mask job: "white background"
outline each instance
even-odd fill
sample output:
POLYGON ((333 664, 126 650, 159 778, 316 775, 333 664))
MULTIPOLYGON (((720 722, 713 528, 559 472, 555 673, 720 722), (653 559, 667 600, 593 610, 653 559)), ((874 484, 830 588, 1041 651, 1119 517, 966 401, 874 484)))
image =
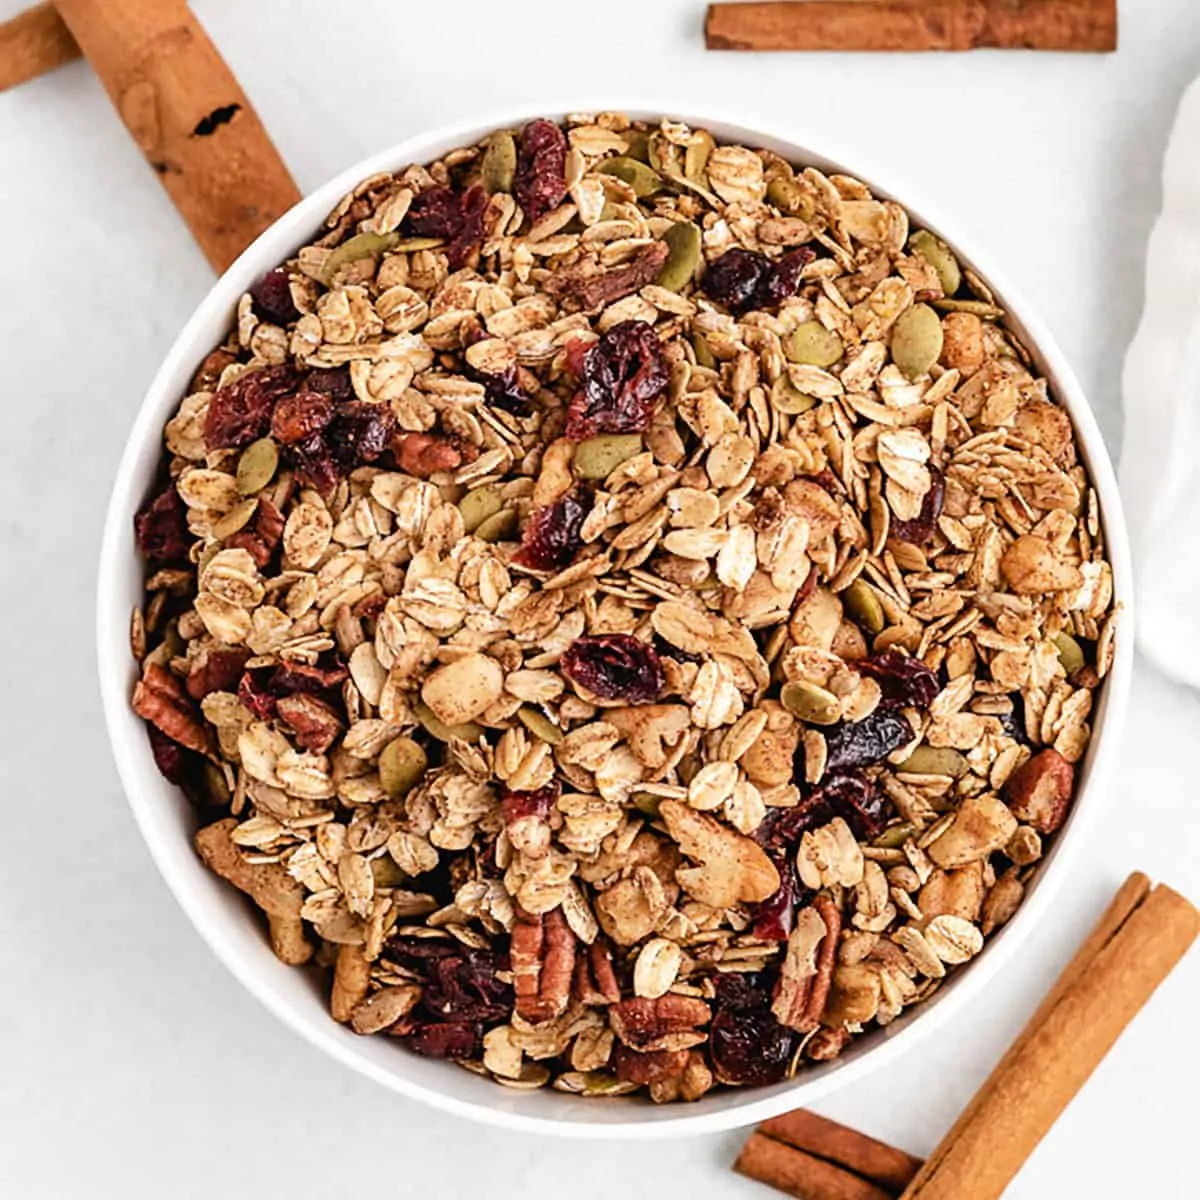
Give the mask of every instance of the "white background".
MULTIPOLYGON (((78 64, 0 98, 0 1045, 0 1198, 113 1197, 526 1197, 766 1197, 768 1192, 727 1172, 740 1136, 608 1147, 530 1138, 455 1122, 348 1074, 276 1024, 222 969, 186 923, 143 849, 118 786, 101 724, 91 644, 94 573, 102 511, 124 435, 155 366, 212 277, 86 66, 78 64)), ((858 154, 915 186, 994 252, 1045 316, 1079 373, 1114 450, 1120 437, 1118 370, 1140 310, 1144 245, 1159 202, 1158 165, 1179 93, 1200 68, 1200 10, 1192 0, 1123 4, 1122 50, 1112 58, 993 53, 948 57, 774 57, 706 54, 701 45, 701 0, 648 0, 398 3, 387 0, 199 0, 195 7, 258 107, 303 189, 421 127, 547 97, 655 94, 714 111, 726 97, 747 120, 818 138, 852 163, 858 154)), ((1118 780, 1060 904, 1004 977, 939 1037, 822 1110, 922 1154, 931 1148, 1009 1041, 1127 872, 1135 866, 1200 897, 1195 784, 1200 700, 1139 667, 1118 780)), ((1158 993, 1043 1144, 1009 1195, 1195 1196, 1198 953, 1158 993)), ((0 0, 0 17, 16 11, 20 0, 0 0)))

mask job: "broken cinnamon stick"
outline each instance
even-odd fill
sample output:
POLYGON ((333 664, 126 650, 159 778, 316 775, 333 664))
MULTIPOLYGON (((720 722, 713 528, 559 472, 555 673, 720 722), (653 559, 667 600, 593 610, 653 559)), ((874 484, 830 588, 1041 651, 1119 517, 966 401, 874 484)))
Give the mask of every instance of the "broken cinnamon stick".
POLYGON ((19 85, 80 57, 79 47, 52 4, 39 4, 0 24, 0 91, 19 85))
POLYGON ((705 28, 708 49, 771 51, 959 51, 988 48, 1107 52, 1117 49, 1117 15, 1116 0, 770 0, 764 3, 717 3, 709 6, 705 28))
POLYGON ((59 0, 56 8, 105 87, 120 116, 181 213, 213 268, 222 272, 255 237, 300 199, 300 193, 247 97, 223 59, 182 0, 59 0))
POLYGON ((764 1122, 759 1127, 759 1132, 798 1149, 843 1167, 887 1190, 899 1193, 910 1182, 921 1166, 921 1160, 889 1145, 806 1110, 796 1110, 764 1122))
POLYGON ((902 1195, 902 1200, 988 1200, 999 1197, 1051 1126, 1133 1018, 1190 947, 1200 930, 1200 912, 1183 897, 1161 884, 1149 892, 1145 876, 1132 876, 1012 1047, 902 1195))
POLYGON ((891 1194, 865 1179, 813 1155, 756 1132, 750 1136, 733 1166, 737 1172, 803 1200, 891 1200, 891 1194))

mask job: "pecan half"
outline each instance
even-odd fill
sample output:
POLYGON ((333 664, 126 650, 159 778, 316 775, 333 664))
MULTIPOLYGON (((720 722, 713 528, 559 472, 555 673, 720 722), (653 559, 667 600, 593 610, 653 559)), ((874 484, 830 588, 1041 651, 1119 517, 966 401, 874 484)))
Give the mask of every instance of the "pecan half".
POLYGON ((711 1015, 708 1005, 701 999, 669 993, 656 999, 642 998, 627 999, 609 1009, 610 1023, 619 1040, 630 1048, 644 1052, 684 1049, 704 1041, 706 1037, 696 1028, 709 1022, 711 1015))
POLYGON ((638 251, 628 263, 606 271, 596 272, 590 264, 567 267, 557 271, 545 281, 544 288, 549 295, 562 299, 564 307, 590 312, 634 293, 657 279, 669 254, 669 250, 665 242, 654 242, 638 251))
POLYGON ((1056 749, 1050 748, 1040 752, 1015 771, 1009 779, 1006 788, 1009 805, 1014 815, 1042 833, 1049 834, 1058 830, 1065 821, 1071 803, 1075 768, 1056 749))
POLYGON ((260 570, 266 567, 283 536, 285 521, 279 509, 268 499, 260 497, 253 522, 250 526, 231 535, 225 542, 226 547, 246 549, 260 570))
POLYGON ((520 915, 512 930, 510 949, 517 1014, 531 1023, 541 1023, 555 1019, 565 1011, 570 998, 576 955, 575 938, 559 908, 540 916, 520 915))
POLYGON ((690 1053, 687 1049, 644 1052, 634 1050, 622 1043, 617 1043, 613 1058, 613 1067, 618 1078, 624 1081, 640 1084, 658 1083, 681 1075, 688 1063, 690 1053))
POLYGON ((463 452, 453 439, 424 433, 402 433, 393 438, 391 446, 401 470, 419 479, 427 479, 434 474, 456 470, 465 461, 463 452))
POLYGON ((210 649, 194 662, 186 681, 186 691, 194 700, 200 700, 214 691, 236 692, 246 662, 250 655, 249 649, 239 647, 228 649, 210 649))
POLYGON ((603 939, 599 938, 587 948, 586 953, 577 954, 574 969, 574 977, 572 985, 572 997, 576 1003, 588 1006, 614 1004, 620 1001, 620 991, 613 966, 611 951, 603 939))
POLYGON ((771 1011, 780 1023, 801 1032, 810 1032, 817 1029, 829 995, 841 926, 841 913, 828 895, 819 894, 811 906, 800 911, 790 936, 771 1011))
POLYGON ((209 730, 179 682, 167 669, 156 663, 148 662, 142 679, 135 686, 132 702, 133 710, 169 738, 187 748, 206 755, 210 749, 209 730))

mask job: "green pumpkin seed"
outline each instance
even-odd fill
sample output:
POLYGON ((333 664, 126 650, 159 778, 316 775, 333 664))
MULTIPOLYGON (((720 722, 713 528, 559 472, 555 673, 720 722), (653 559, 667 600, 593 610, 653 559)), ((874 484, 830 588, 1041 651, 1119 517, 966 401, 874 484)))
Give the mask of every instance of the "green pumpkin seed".
POLYGON ((876 594, 869 584, 859 578, 843 591, 842 596, 843 603, 847 612, 863 631, 873 637, 879 634, 886 626, 886 618, 881 604, 876 594))
POLYGON ((215 764, 205 761, 203 768, 203 788, 206 796, 212 804, 220 806, 229 805, 231 794, 223 773, 215 764))
POLYGON ((766 197, 768 201, 786 215, 797 217, 806 221, 811 220, 815 213, 815 205, 812 197, 794 177, 778 175, 770 179, 767 186, 766 197))
POLYGON ((237 491, 244 496, 252 495, 262 490, 273 478, 277 469, 279 458, 277 446, 270 437, 264 437, 253 442, 246 447, 239 458, 236 471, 237 491))
POLYGON ((428 767, 428 758, 422 746, 409 737, 401 736, 388 743, 380 755, 378 768, 381 783, 391 796, 396 799, 403 797, 422 779, 428 767))
POLYGON ((490 194, 511 192, 517 163, 517 153, 515 139, 510 132, 502 130, 491 135, 481 163, 481 177, 484 188, 490 194))
POLYGON ((897 767, 898 771, 917 774, 941 775, 958 778, 967 773, 969 766, 966 758, 958 751, 949 747, 935 747, 922 743, 915 748, 906 760, 897 767))
POLYGON ((786 357, 792 362, 826 368, 836 363, 843 356, 844 348, 840 335, 828 329, 820 321, 812 320, 800 324, 787 336, 783 347, 786 357))
POLYGON ((631 798, 635 807, 646 816, 653 818, 658 816, 662 797, 653 793, 641 791, 635 791, 631 798))
POLYGON ((887 829, 870 843, 872 847, 883 849, 896 849, 900 847, 919 831, 917 826, 910 822, 902 822, 887 829))
POLYGON ((716 369, 717 361, 702 334, 693 332, 692 339, 692 344, 697 364, 708 369, 716 369))
POLYGON ((474 533, 484 521, 500 512, 503 507, 503 501, 498 487, 493 484, 485 484, 467 493, 457 504, 463 519, 465 531, 469 533, 474 533))
POLYGON ((615 176, 631 186, 639 199, 650 197, 663 188, 663 180, 659 173, 645 164, 625 155, 604 160, 595 168, 598 172, 615 176))
POLYGON ((893 360, 909 379, 915 379, 927 373, 937 361, 942 351, 943 337, 941 322, 936 312, 926 304, 916 304, 905 310, 896 321, 892 331, 891 350, 893 360))
POLYGON ((333 250, 326 259, 320 271, 320 281, 328 286, 333 280, 339 270, 351 263, 365 258, 378 256, 387 250, 396 248, 401 236, 397 232, 381 233, 368 232, 354 235, 333 250))
POLYGON ((438 248, 445 244, 445 239, 434 237, 410 237, 408 238, 401 238, 395 242, 391 249, 398 252, 406 252, 410 253, 438 248))
POLYGON ((1005 314, 1005 310, 985 301, 970 299, 943 299, 932 302, 940 312, 966 312, 977 316, 984 320, 1000 320, 1005 314))
POLYGON ((952 297, 960 288, 962 277, 961 270, 957 260, 947 244, 926 230, 919 230, 910 237, 909 248, 924 257, 938 276, 943 291, 946 297, 952 297))
POLYGON ((438 741, 447 742, 454 738, 458 738, 473 744, 485 733, 482 727, 472 722, 453 726, 441 721, 423 701, 417 701, 414 705, 414 712, 423 728, 438 741))
POLYGON ((673 224, 667 231, 663 238, 669 250, 669 255, 656 281, 659 286, 674 292, 679 292, 694 278, 701 256, 701 231, 694 223, 686 221, 681 221, 673 224))
POLYGON ((488 542, 496 542, 510 540, 514 538, 517 532, 518 523, 517 512, 510 508, 497 512, 480 522, 474 531, 476 537, 488 542))
POLYGON ((604 479, 623 463, 642 451, 643 445, 641 434, 605 434, 586 439, 576 446, 572 462, 573 473, 579 478, 592 480, 604 479))
POLYGON ((627 144, 626 156, 640 162, 649 163, 649 135, 646 130, 630 129, 622 132, 621 136, 626 140, 627 144))
POLYGON ((696 183, 704 183, 708 159, 715 148, 715 140, 707 131, 699 130, 690 139, 685 151, 684 177, 696 183))
POLYGON ((668 171, 674 169, 675 165, 673 157, 674 147, 659 130, 648 135, 646 161, 653 170, 660 172, 668 171))
POLYGON ((564 735, 561 729, 556 725, 538 709, 528 706, 522 706, 517 713, 518 718, 530 733, 542 741, 552 745, 556 745, 563 741, 564 735))
POLYGON ((841 718, 841 706, 837 697, 823 688, 804 680, 786 683, 781 690, 780 700, 784 708, 804 721, 821 725, 832 725, 841 718))
POLYGON ((394 887, 399 885, 407 878, 405 874, 389 855, 384 855, 369 861, 375 887, 394 887))
POLYGON ((770 397, 771 404, 778 411, 787 415, 796 415, 808 411, 817 405, 818 401, 816 397, 798 390, 792 383, 788 375, 785 373, 780 375, 772 386, 770 397))
POLYGON ((254 515, 259 501, 252 497, 238 503, 213 524, 212 533, 215 539, 224 540, 244 528, 254 515))
POLYGON ((1053 641, 1057 648, 1059 661, 1068 677, 1086 664, 1086 657, 1083 649, 1077 640, 1064 630, 1054 636, 1053 641))

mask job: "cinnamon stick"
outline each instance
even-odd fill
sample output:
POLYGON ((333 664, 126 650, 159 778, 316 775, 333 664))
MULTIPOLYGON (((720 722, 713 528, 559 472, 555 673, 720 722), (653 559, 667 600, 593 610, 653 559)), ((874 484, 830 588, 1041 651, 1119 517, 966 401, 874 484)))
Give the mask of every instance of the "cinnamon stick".
POLYGON ((1200 912, 1184 898, 1162 884, 1147 893, 1145 876, 1133 876, 983 1087, 904 1192, 901 1200, 992 1200, 999 1197, 1047 1131, 1118 1038, 1120 1033, 1187 951, 1200 931, 1200 912))
POLYGON ((16 86, 80 57, 80 50, 55 8, 49 4, 39 4, 0 24, 0 91, 16 86))
POLYGON ((759 1133, 753 1133, 746 1142, 734 1165, 735 1171, 802 1200, 891 1200, 891 1195, 871 1182, 824 1160, 759 1133))
POLYGON ((822 51, 961 51, 979 48, 999 48, 1105 52, 1117 49, 1117 0, 771 0, 763 3, 716 3, 709 6, 705 28, 708 49, 774 51, 793 50, 822 51))
POLYGON ((104 85, 119 114, 188 225, 209 262, 218 271, 224 270, 257 235, 297 201, 300 193, 240 85, 183 0, 58 0, 57 10, 104 85))
POLYGON ((905 1152, 806 1110, 796 1110, 764 1122, 759 1127, 760 1133, 843 1167, 888 1190, 898 1193, 911 1181, 922 1164, 921 1160, 905 1152))

